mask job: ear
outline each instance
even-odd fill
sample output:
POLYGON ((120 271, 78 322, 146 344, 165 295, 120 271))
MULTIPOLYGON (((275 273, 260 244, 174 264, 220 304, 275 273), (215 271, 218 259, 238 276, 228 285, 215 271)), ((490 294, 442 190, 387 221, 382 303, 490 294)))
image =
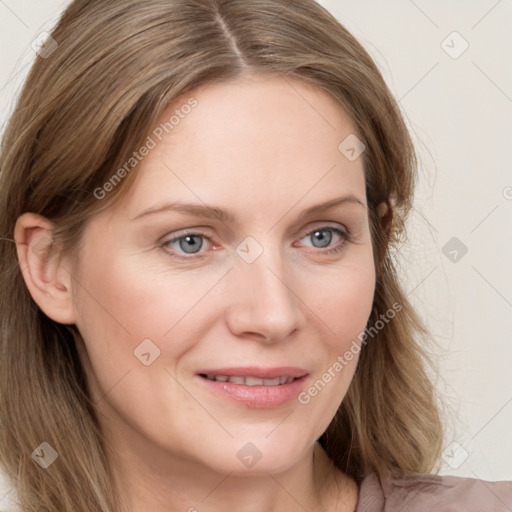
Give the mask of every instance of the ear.
POLYGON ((393 213, 395 201, 392 197, 390 197, 378 204, 376 209, 381 227, 387 238, 390 236, 393 217, 393 213))
POLYGON ((25 213, 17 219, 14 235, 16 243, 18 257, 22 274, 27 287, 33 299, 47 316, 58 323, 67 324, 75 324, 75 316, 71 292, 71 275, 64 268, 57 249, 53 242, 54 224, 44 217, 31 213, 25 213))

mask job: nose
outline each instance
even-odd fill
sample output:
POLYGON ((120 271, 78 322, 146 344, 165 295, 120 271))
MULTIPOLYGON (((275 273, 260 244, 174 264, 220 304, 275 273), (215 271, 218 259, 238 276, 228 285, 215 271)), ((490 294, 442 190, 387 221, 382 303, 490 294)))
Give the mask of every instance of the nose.
POLYGON ((303 317, 301 311, 301 301, 295 289, 297 282, 292 276, 291 269, 284 262, 278 250, 271 250, 268 246, 254 262, 248 263, 241 258, 237 260, 234 268, 229 277, 230 294, 233 299, 228 306, 227 321, 230 331, 236 336, 263 340, 268 343, 274 343, 288 338, 292 333, 303 325, 303 317))

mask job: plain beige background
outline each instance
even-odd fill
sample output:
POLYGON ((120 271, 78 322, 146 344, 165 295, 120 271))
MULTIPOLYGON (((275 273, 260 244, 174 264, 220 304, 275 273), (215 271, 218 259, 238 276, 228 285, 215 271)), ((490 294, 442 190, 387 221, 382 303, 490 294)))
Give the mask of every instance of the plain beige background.
MULTIPOLYGON (((401 106, 417 144, 420 161, 420 177, 415 208, 409 221, 409 242, 397 255, 409 296, 420 311, 441 347, 439 354, 440 374, 437 385, 447 404, 446 441, 442 473, 491 480, 512 479, 512 334, 512 169, 510 156, 512 107, 512 2, 508 0, 449 1, 433 0, 394 0, 390 1, 322 0, 321 4, 328 8, 358 39, 374 58, 401 106)), ((42 32, 52 28, 67 0, 0 0, 0 123, 4 123, 35 54, 30 43, 42 32)))

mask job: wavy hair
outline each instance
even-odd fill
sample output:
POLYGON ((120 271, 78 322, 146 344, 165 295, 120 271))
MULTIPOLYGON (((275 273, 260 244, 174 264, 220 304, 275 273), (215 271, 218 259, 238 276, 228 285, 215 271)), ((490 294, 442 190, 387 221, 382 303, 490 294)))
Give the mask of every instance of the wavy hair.
POLYGON ((301 79, 330 93, 347 112, 366 147, 363 158, 369 217, 376 271, 376 288, 369 327, 398 302, 401 311, 363 346, 352 383, 334 418, 319 441, 335 465, 359 481, 369 474, 432 472, 438 462, 443 440, 440 406, 427 368, 435 368, 426 346, 431 337, 401 286, 393 253, 405 240, 405 221, 412 206, 418 159, 400 109, 368 52, 328 11, 312 0, 74 0, 51 32, 51 39, 31 68, 2 138, 0 158, 0 383, 0 461, 16 488, 22 511, 59 510, 116 512, 120 502, 107 464, 104 440, 87 385, 75 326, 60 325, 46 316, 34 302, 22 278, 13 237, 16 219, 25 212, 35 212, 55 222, 55 246, 64 254, 79 250, 84 225, 92 214, 122 198, 136 174, 131 172, 100 202, 94 194, 146 139, 164 108, 177 97, 203 84, 229 80, 247 72, 301 79), (65 455, 43 472, 30 456, 43 440, 65 455), (376 206, 384 200, 393 206, 389 229, 379 223, 376 206))

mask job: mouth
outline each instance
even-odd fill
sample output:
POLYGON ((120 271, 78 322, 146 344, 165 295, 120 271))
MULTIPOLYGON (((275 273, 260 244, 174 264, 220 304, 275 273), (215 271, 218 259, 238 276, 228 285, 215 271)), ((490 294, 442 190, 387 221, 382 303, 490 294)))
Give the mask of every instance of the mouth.
POLYGON ((297 398, 298 394, 303 390, 305 381, 310 374, 304 370, 295 368, 293 369, 281 369, 279 374, 279 369, 253 371, 236 369, 224 369, 224 371, 203 371, 195 375, 199 382, 215 395, 228 399, 236 404, 258 409, 280 407, 297 398), (267 375, 262 376, 262 372, 267 375), (270 372, 274 374, 269 376, 270 372))

